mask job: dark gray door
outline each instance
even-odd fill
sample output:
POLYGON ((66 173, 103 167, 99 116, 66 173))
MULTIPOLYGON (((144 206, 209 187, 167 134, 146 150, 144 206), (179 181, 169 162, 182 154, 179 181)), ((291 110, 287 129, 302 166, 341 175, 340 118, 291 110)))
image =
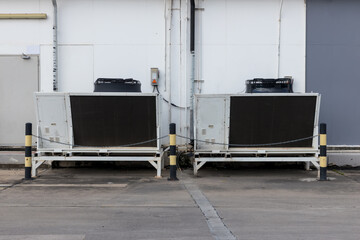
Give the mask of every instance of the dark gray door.
MULTIPOLYGON (((0 145, 13 146, 24 146, 24 126, 26 122, 36 123, 34 102, 33 97, 34 92, 38 91, 39 82, 38 71, 38 56, 32 56, 28 59, 24 59, 20 56, 0 56, 0 145)), ((34 124, 33 129, 34 134, 36 129, 34 124)))
POLYGON ((306 67, 307 91, 312 91, 322 93, 321 112, 320 121, 328 123, 328 144, 333 145, 360 145, 360 65, 360 1, 354 0, 307 0, 307 60, 306 67))

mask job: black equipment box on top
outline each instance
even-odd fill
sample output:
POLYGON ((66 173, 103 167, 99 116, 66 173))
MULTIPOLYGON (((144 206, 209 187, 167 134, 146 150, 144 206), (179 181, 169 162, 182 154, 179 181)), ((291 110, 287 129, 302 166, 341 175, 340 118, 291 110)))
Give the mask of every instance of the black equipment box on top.
POLYGON ((94 86, 94 92, 141 92, 141 82, 137 80, 135 80, 131 78, 127 79, 117 78, 99 78, 95 81, 94 86))
POLYGON ((246 93, 293 93, 293 79, 291 78, 268 79, 259 78, 255 78, 255 79, 246 81, 246 93))

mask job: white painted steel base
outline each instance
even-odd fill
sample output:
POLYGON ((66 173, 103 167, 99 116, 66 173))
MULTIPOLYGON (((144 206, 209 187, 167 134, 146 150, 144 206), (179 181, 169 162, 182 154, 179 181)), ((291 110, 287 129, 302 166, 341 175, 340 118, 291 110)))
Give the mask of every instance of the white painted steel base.
POLYGON ((310 163, 311 163, 319 170, 320 168, 317 157, 229 157, 196 157, 193 163, 193 167, 194 175, 197 175, 198 170, 207 162, 305 162, 306 164, 306 169, 310 169, 310 163))
POLYGON ((32 160, 32 177, 36 177, 37 175, 37 169, 46 161, 51 161, 49 162, 56 161, 132 161, 136 162, 143 161, 147 161, 157 170, 157 174, 156 177, 160 178, 161 176, 161 163, 162 155, 161 153, 159 157, 153 156, 43 156, 33 157, 32 160))

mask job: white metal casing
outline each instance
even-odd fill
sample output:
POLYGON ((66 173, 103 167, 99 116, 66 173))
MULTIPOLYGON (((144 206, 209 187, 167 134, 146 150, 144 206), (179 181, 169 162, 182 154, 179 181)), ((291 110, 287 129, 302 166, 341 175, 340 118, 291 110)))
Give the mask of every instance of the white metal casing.
POLYGON ((160 117, 158 94, 152 93, 148 94, 138 93, 35 93, 35 101, 37 113, 37 134, 38 138, 37 145, 38 153, 47 152, 63 153, 92 152, 108 152, 129 153, 133 152, 144 153, 159 153, 161 145, 160 139, 157 139, 157 147, 86 147, 74 146, 74 142, 72 122, 70 99, 70 96, 156 96, 156 118, 157 138, 159 138, 161 133, 159 121, 160 117))

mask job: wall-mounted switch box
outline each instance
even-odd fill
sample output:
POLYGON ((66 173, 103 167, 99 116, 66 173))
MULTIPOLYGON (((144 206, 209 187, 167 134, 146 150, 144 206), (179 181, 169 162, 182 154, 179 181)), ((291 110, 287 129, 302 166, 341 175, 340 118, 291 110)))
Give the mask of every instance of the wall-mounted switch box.
POLYGON ((159 69, 157 68, 151 68, 151 85, 154 86, 158 86, 159 76, 159 69))

